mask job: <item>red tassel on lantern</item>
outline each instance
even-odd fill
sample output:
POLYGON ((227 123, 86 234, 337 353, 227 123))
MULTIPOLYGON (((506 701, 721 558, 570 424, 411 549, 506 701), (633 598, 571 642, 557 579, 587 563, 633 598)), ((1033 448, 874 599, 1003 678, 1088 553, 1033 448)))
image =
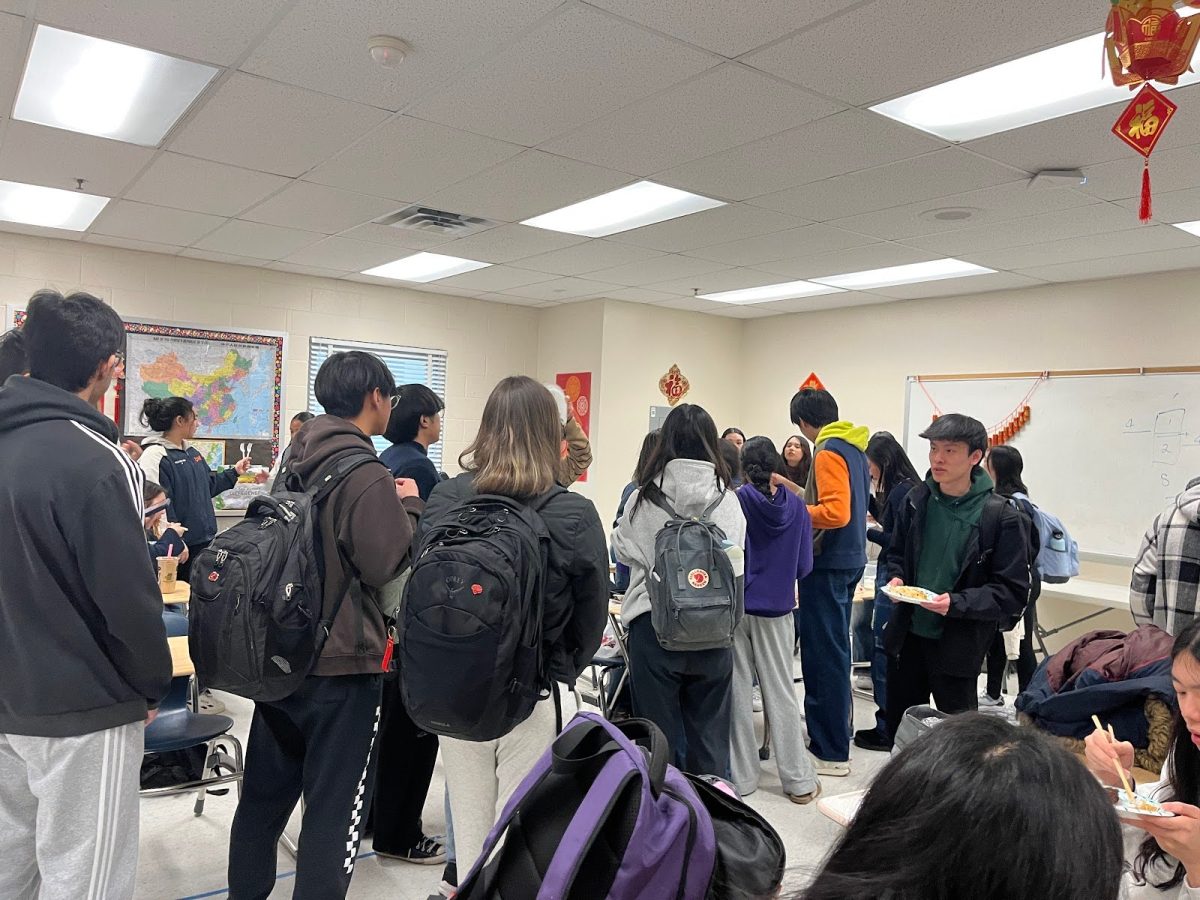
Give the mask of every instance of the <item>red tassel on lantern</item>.
POLYGON ((1148 160, 1146 159, 1143 171, 1139 212, 1139 220, 1144 223, 1149 222, 1152 217, 1152 206, 1151 183, 1148 160))

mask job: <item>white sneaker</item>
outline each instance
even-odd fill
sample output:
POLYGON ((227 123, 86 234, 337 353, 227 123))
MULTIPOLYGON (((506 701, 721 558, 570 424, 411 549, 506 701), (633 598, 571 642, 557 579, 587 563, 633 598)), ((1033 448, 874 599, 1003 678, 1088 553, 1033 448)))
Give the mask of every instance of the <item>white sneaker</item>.
POLYGON ((979 707, 1001 707, 1005 705, 1004 697, 992 698, 986 691, 979 694, 978 703, 979 707))
POLYGON ((755 712, 763 712, 763 703, 761 689, 758 685, 752 688, 752 710, 755 712))
POLYGON ((816 773, 823 776, 834 777, 848 777, 851 773, 850 761, 827 761, 812 757, 816 773))
POLYGON ((871 677, 866 675, 859 675, 855 677, 854 688, 857 690, 869 693, 873 691, 873 683, 871 677))

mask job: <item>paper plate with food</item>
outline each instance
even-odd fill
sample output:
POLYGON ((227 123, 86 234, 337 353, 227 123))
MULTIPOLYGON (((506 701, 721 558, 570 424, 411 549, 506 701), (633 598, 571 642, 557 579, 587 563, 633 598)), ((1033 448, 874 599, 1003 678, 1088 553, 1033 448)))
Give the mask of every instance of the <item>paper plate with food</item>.
POLYGON ((938 595, 931 591, 919 587, 904 585, 886 586, 881 591, 894 601, 919 605, 934 601, 938 595))
POLYGON ((1176 814, 1164 809, 1161 804, 1154 800, 1136 793, 1131 794, 1125 790, 1117 788, 1112 791, 1115 795, 1114 805, 1119 817, 1131 817, 1160 818, 1175 817, 1176 814))

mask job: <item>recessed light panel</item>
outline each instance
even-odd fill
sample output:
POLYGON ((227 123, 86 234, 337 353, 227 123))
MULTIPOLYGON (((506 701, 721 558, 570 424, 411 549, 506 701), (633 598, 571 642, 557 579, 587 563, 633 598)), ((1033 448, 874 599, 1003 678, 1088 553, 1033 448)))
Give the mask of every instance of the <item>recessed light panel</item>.
POLYGON ((218 72, 216 68, 127 45, 40 25, 36 29, 14 110, 14 119, 145 146, 156 146, 218 72))
POLYGON ((423 252, 405 257, 364 271, 360 274, 395 280, 420 283, 426 283, 488 267, 492 264, 441 254, 423 252))
POLYGON ((648 181, 642 181, 524 221, 524 225, 589 237, 602 237, 676 218, 725 205, 723 202, 648 181))
MULTIPOLYGON (((1025 56, 871 107, 873 111, 950 141, 961 142, 1130 99, 1129 89, 1114 86, 1106 70, 1102 72, 1104 35, 1097 34, 1025 56)), ((1200 74, 1189 72, 1180 77, 1177 87, 1200 82, 1200 74)))
POLYGON ((811 279, 813 281, 847 290, 869 290, 877 288, 994 273, 996 270, 950 258, 939 260, 811 279))
POLYGON ((109 202, 109 198, 80 192, 0 180, 0 221, 75 231, 85 231, 109 202))
POLYGON ((1200 238, 1200 221, 1191 221, 1193 222, 1177 223, 1173 223, 1173 227, 1175 227, 1200 238))
POLYGON ((791 282, 706 294, 698 294, 698 298, 724 303, 737 304, 759 303, 841 292, 841 288, 800 280, 791 282))

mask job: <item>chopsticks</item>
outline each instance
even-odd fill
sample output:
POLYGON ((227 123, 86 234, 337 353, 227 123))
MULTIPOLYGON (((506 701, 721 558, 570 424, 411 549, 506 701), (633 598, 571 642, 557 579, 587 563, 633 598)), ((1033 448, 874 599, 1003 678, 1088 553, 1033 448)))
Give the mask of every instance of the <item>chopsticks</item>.
MULTIPOLYGON (((1114 766, 1121 780, 1124 789, 1129 800, 1132 801, 1134 793, 1124 770, 1118 760, 1114 760, 1114 766)), ((1102 732, 1106 732, 1097 715, 1093 714, 1091 718, 1097 730, 1102 732)), ((1111 723, 1106 730, 1111 744, 1117 743, 1111 723)))

